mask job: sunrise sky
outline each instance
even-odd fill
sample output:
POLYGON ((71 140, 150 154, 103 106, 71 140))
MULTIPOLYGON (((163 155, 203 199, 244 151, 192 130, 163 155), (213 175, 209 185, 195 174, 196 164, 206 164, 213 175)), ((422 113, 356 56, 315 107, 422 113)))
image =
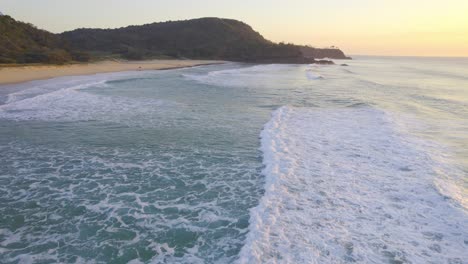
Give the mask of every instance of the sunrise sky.
POLYGON ((40 0, 0 0, 0 12, 10 15, 19 20, 32 23, 41 28, 54 32, 60 32, 81 27, 96 27, 111 28, 170 20, 188 19, 208 16, 238 19, 246 22, 268 39, 278 42, 282 41, 324 47, 334 45, 339 47, 348 54, 377 55, 450 56, 468 56, 468 0, 415 0, 411 1, 395 0, 329 0, 325 1, 303 0, 195 0, 40 0))

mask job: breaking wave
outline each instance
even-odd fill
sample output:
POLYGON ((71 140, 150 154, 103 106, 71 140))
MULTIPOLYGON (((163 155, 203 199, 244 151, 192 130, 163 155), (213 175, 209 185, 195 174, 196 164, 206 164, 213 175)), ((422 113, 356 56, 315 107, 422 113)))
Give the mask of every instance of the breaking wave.
POLYGON ((395 130, 391 119, 383 112, 370 107, 365 107, 316 110, 305 108, 282 107, 274 113, 272 118, 265 126, 261 134, 261 149, 264 156, 265 194, 259 205, 251 210, 250 229, 245 245, 241 251, 239 263, 345 263, 349 262, 372 263, 459 263, 468 258, 466 239, 468 227, 466 212, 463 208, 438 192, 434 183, 439 167, 428 155, 415 146, 417 142, 395 130))

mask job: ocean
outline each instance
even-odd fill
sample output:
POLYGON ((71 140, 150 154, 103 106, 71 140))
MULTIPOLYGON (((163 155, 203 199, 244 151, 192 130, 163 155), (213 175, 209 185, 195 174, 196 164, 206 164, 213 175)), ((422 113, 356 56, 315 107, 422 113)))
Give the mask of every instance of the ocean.
POLYGON ((129 72, 60 78, 0 87, 0 263, 453 263, 467 263, 468 252, 468 58, 363 57, 359 56, 350 61, 336 61, 337 65, 258 65, 231 63, 173 70, 129 72))

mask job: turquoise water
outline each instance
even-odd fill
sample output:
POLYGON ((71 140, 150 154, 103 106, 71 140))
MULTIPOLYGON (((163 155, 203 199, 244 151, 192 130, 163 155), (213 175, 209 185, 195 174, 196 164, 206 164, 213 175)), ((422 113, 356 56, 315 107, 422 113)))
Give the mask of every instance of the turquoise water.
POLYGON ((350 262, 373 263, 421 263, 427 261, 460 263, 467 258, 468 92, 468 59, 433 59, 360 57, 344 66, 227 64, 166 71, 133 72, 64 78, 0 87, 0 263, 233 263, 260 263, 277 261, 281 263, 345 263, 350 262), (348 218, 359 211, 363 217, 348 218), (373 239, 380 240, 377 244, 365 244, 373 239), (317 193, 329 198, 316 198, 317 193))

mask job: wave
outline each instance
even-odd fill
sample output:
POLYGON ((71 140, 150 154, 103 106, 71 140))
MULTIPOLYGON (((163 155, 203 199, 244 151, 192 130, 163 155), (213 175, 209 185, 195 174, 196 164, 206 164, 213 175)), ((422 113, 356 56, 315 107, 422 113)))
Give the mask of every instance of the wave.
POLYGON ((73 86, 66 86, 57 90, 56 84, 46 85, 24 90, 10 95, 8 100, 4 105, 0 105, 0 119, 7 119, 17 121, 55 121, 64 122, 87 121, 101 121, 118 123, 122 123, 128 125, 141 125, 148 126, 155 122, 160 124, 160 119, 156 118, 150 118, 161 114, 170 109, 174 109, 177 103, 171 101, 143 98, 129 98, 121 96, 113 96, 96 94, 85 90, 90 89, 101 88, 107 86, 107 80, 95 80, 73 86))
POLYGON ((357 107, 321 110, 304 108, 282 107, 273 113, 272 119, 266 124, 261 134, 261 150, 264 156, 265 193, 258 206, 252 209, 248 236, 238 259, 238 263, 273 263, 279 260, 284 263, 345 263, 350 262, 373 263, 459 263, 468 258, 466 239, 468 235, 468 224, 465 210, 436 191, 434 180, 438 167, 429 156, 413 145, 418 143, 395 131, 391 119, 382 111, 369 107, 357 107))
POLYGON ((29 85, 25 83, 26 87, 16 92, 10 93, 7 96, 7 98, 3 104, 8 104, 12 103, 26 99, 66 89, 79 89, 88 87, 93 86, 105 85, 105 81, 101 80, 91 80, 83 82, 82 80, 76 81, 72 80, 70 81, 59 81, 45 82, 43 81, 37 84, 29 85))
POLYGON ((343 72, 351 74, 355 74, 356 73, 352 71, 347 69, 341 69, 343 72))
POLYGON ((217 86, 230 87, 249 87, 253 82, 257 86, 271 86, 271 82, 274 78, 277 82, 277 76, 279 75, 283 77, 283 81, 286 83, 288 79, 293 78, 294 80, 294 76, 290 76, 290 73, 294 71, 297 67, 297 65, 283 64, 270 64, 266 65, 259 65, 244 67, 237 65, 234 66, 238 68, 224 70, 212 71, 205 74, 183 74, 182 76, 189 80, 193 80, 200 83, 217 86))
POLYGON ((353 103, 346 106, 346 107, 351 108, 369 107, 373 106, 372 105, 371 103, 365 102, 356 102, 358 103, 353 103))
POLYGON ((315 73, 310 69, 309 68, 306 72, 307 78, 310 80, 318 80, 325 79, 322 76, 315 73))
MULTIPOLYGON (((449 69, 452 71, 448 71, 445 69, 439 68, 433 69, 417 67, 403 66, 402 68, 408 71, 409 72, 415 72, 424 75, 432 77, 436 76, 451 79, 456 79, 464 81, 468 81, 468 78, 465 71, 461 72, 454 71, 454 69, 449 69)), ((460 68, 462 69, 465 67, 463 66, 460 68)))

